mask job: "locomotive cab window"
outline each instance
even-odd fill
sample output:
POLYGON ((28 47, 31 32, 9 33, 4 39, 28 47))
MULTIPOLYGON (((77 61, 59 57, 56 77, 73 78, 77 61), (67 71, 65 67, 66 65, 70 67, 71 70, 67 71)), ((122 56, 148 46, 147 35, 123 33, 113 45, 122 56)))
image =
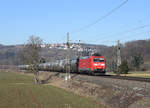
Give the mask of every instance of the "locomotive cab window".
POLYGON ((94 62, 104 62, 104 58, 94 58, 94 62))

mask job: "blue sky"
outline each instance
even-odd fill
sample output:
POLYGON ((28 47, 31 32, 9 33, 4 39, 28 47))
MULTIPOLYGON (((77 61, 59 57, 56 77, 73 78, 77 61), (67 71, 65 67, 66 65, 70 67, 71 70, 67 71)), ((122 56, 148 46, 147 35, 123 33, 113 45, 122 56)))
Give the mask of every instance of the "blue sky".
MULTIPOLYGON (((0 44, 10 45, 15 44, 23 44, 27 42, 29 36, 34 35, 41 37, 45 43, 59 43, 66 42, 66 32, 77 31, 81 28, 95 21, 100 18, 106 14, 111 10, 121 4, 124 0, 0 0, 0 44)), ((115 41, 120 39, 122 43, 128 41, 142 39, 150 39, 150 25, 140 29, 135 30, 133 29, 141 26, 150 24, 150 0, 129 0, 126 4, 116 11, 101 21, 91 27, 75 33, 70 34, 70 38, 71 42, 78 42, 79 39, 82 42, 94 44, 98 44, 113 45, 117 43, 115 41)))

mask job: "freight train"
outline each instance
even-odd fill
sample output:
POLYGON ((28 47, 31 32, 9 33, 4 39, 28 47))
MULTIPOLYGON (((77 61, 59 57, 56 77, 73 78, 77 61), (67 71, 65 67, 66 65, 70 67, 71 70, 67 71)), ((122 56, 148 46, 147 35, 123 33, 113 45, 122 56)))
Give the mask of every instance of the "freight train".
MULTIPOLYGON (((100 74, 105 74, 106 70, 106 60, 104 56, 84 56, 86 57, 81 57, 76 59, 70 60, 69 66, 70 68, 70 72, 75 73, 87 73, 91 75, 100 74)), ((66 60, 57 60, 56 62, 52 62, 44 63, 39 64, 38 69, 44 71, 53 71, 62 72, 66 72, 67 67, 67 63, 68 64, 66 60)), ((28 65, 18 65, 19 69, 23 69, 25 70, 30 68, 30 66, 28 65)))

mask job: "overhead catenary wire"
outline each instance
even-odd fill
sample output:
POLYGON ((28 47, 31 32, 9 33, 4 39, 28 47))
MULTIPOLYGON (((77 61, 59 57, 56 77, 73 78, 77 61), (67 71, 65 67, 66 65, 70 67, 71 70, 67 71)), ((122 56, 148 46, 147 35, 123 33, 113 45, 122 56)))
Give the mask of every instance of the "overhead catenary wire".
MULTIPOLYGON (((104 42, 108 41, 105 39, 108 39, 112 37, 114 38, 115 37, 119 37, 117 36, 128 34, 126 33, 134 32, 134 31, 148 27, 150 27, 150 24, 147 24, 143 25, 129 29, 129 30, 124 31, 114 34, 106 35, 99 38, 101 39, 96 39, 95 41, 104 42), (99 40, 100 40, 101 41, 99 41, 99 40)), ((125 36, 120 39, 124 39, 128 36, 125 36)), ((117 38, 117 40, 118 40, 118 39, 117 38)))
MULTIPOLYGON (((135 36, 141 34, 143 34, 148 33, 146 34, 150 33, 150 30, 148 31, 139 32, 135 34, 129 35, 127 35, 123 37, 121 37, 116 40, 109 40, 97 39, 93 41, 96 42, 100 42, 101 44, 104 43, 102 44, 106 43, 104 44, 108 43, 106 44, 111 43, 115 43, 119 40, 124 43, 125 42, 127 42, 126 38, 127 39, 128 39, 132 37, 133 37, 133 35, 135 36)), ((85 43, 91 42, 93 40, 86 40, 88 41, 84 42, 85 43)), ((105 37, 106 37, 106 36, 105 35, 105 37)))
POLYGON ((106 14, 95 21, 77 30, 69 32, 71 33, 69 34, 73 34, 81 31, 89 28, 94 25, 98 23, 106 18, 114 12, 121 8, 122 6, 126 4, 129 0, 126 0, 124 1, 118 6, 114 8, 107 13, 106 14))
POLYGON ((144 24, 146 25, 139 26, 129 30, 118 33, 117 35, 125 34, 131 32, 136 31, 136 30, 145 28, 150 26, 150 24, 144 24))
MULTIPOLYGON (((110 11, 105 15, 98 19, 92 23, 85 26, 75 31, 72 31, 71 34, 73 34, 81 31, 90 27, 103 20, 105 20, 103 19, 110 15, 115 11, 117 10, 127 3, 129 0, 126 0, 124 1, 118 6, 110 11)), ((140 29, 150 26, 150 24, 145 24, 147 25, 144 25, 137 27, 124 31, 117 33, 113 35, 108 35, 101 37, 100 42, 111 42, 106 40, 104 40, 112 37, 115 38, 113 37, 118 37, 118 36, 126 34, 137 30, 140 29)), ((125 38, 129 36, 127 35, 120 38, 126 39, 125 38)), ((100 39, 95 40, 97 41, 100 39)))
MULTIPOLYGON (((130 30, 123 31, 119 33, 117 33, 113 35, 112 34, 110 35, 104 36, 100 38, 102 39, 98 39, 98 38, 95 40, 93 40, 95 42, 97 42, 97 41, 101 43, 116 43, 118 39, 119 41, 120 39, 122 43, 122 40, 124 40, 131 37, 131 35, 129 36, 130 35, 126 35, 117 39, 117 40, 105 40, 106 39, 110 38, 111 36, 116 37, 120 36, 121 35, 127 34, 128 33, 133 32, 137 30, 145 28, 150 26, 150 24, 146 24, 141 26, 140 26, 129 29, 130 30)), ((150 30, 146 31, 145 31, 134 34, 135 35, 149 33, 150 31, 150 30)), ((84 43, 86 43, 93 41, 92 40, 88 40, 85 42, 85 39, 84 42, 82 41, 84 40, 79 40, 81 41, 84 43)))
POLYGON ((117 39, 122 40, 128 39, 135 36, 138 37, 137 35, 142 34, 146 34, 150 33, 150 29, 149 31, 140 32, 135 34, 130 35, 119 38, 117 39))

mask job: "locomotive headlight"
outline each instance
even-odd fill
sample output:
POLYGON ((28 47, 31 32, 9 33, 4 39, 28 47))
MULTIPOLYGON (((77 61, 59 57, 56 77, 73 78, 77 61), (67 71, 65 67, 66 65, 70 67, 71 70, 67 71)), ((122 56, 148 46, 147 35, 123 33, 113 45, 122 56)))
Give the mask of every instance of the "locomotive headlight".
POLYGON ((94 64, 94 66, 97 66, 99 64, 94 64))
POLYGON ((105 66, 105 64, 101 64, 101 66, 105 66))

